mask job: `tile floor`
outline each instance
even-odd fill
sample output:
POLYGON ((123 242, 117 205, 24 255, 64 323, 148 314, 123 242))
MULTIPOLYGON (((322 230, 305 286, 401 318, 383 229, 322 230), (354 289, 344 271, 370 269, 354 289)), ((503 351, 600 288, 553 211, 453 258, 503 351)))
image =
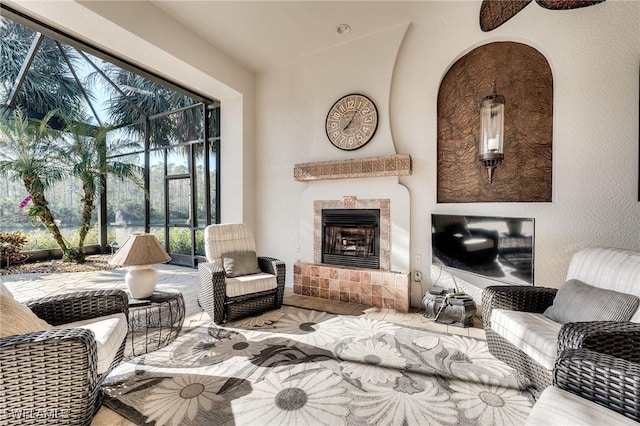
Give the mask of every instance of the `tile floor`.
MULTIPOLYGON (((125 268, 103 271, 51 274, 13 274, 0 276, 2 281, 19 301, 51 295, 91 289, 109 289, 118 288, 127 290, 124 282, 125 268)), ((436 331, 485 339, 480 318, 474 318, 474 327, 464 328, 440 324, 424 318, 422 309, 410 308, 409 313, 400 313, 391 309, 373 308, 367 306, 317 298, 294 294, 291 288, 285 290, 285 304, 340 314, 361 315, 436 331)), ((163 264, 154 266, 159 274, 157 289, 164 291, 178 291, 183 293, 186 307, 185 324, 186 326, 209 320, 208 315, 202 311, 197 304, 197 269, 163 264)))
MULTIPOLYGON (((23 274, 1 275, 0 279, 13 294, 17 300, 24 301, 35 298, 75 291, 118 288, 126 290, 124 279, 125 269, 116 269, 107 271, 49 274, 23 274)), ((285 292, 284 304, 346 315, 363 315, 369 318, 384 320, 412 327, 418 327, 435 331, 484 339, 485 337, 481 322, 478 318, 474 318, 474 327, 464 328, 439 324, 425 318, 422 310, 411 308, 407 314, 384 308, 372 308, 367 306, 317 298, 294 294, 291 288, 287 288, 285 292)), ((197 304, 197 269, 162 264, 155 266, 159 274, 157 289, 164 291, 179 291, 183 293, 185 301, 185 326, 195 326, 203 322, 209 321, 209 316, 201 310, 197 304)), ((92 426, 129 426, 134 424, 103 406, 93 420, 92 426)))

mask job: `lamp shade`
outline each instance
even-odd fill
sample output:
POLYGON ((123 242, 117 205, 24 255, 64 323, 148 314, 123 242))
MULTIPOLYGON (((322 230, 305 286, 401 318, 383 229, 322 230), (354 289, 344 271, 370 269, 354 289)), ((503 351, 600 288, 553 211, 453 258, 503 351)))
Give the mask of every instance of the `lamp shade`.
POLYGON ((133 233, 123 245, 108 262, 111 265, 120 266, 122 265, 127 266, 148 265, 160 263, 165 263, 171 260, 171 258, 160 244, 155 235, 146 233, 133 233))

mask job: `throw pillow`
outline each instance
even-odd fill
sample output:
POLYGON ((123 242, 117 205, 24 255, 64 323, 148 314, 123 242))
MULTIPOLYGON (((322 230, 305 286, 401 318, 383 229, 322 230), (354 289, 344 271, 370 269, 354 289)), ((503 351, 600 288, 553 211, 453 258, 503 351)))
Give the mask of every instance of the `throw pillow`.
POLYGON ((222 255, 223 264, 227 277, 235 277, 260 273, 261 271, 258 264, 256 252, 252 251, 244 251, 240 252, 236 252, 226 253, 222 255))
POLYGON ((543 315, 550 319, 561 323, 595 321, 628 321, 638 308, 639 301, 637 296, 591 286, 578 280, 572 279, 563 284, 557 293, 552 306, 546 309, 543 315))
POLYGON ((0 337, 5 337, 13 335, 18 335, 41 331, 53 330, 52 326, 35 315, 31 309, 12 298, 5 295, 0 295, 0 337))

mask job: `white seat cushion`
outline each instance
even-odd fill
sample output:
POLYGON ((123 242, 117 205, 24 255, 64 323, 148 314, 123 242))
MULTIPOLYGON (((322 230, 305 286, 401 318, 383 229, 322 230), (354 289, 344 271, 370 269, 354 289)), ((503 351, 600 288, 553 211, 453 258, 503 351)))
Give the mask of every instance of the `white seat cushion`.
POLYGON ((555 322, 545 317, 541 314, 506 310, 500 309, 493 309, 491 315, 491 329, 521 350, 537 362, 549 370, 553 369, 557 356, 557 346, 558 334, 563 324, 555 322))
POLYGON ((94 333, 95 338, 97 345, 97 371, 99 375, 107 371, 113 361, 118 350, 126 337, 128 330, 128 326, 126 317, 122 312, 110 315, 61 325, 54 327, 57 329, 80 328, 88 329, 94 333))
POLYGON ((227 297, 234 297, 259 292, 277 288, 277 280, 275 275, 264 273, 258 273, 260 274, 255 274, 236 277, 231 278, 227 277, 226 280, 226 293, 227 297))
POLYGON ((541 425, 550 426, 555 425, 559 426, 574 425, 592 425, 596 426, 605 425, 638 425, 634 421, 605 407, 553 386, 546 388, 542 393, 535 404, 530 413, 525 424, 529 426, 537 426, 541 425))

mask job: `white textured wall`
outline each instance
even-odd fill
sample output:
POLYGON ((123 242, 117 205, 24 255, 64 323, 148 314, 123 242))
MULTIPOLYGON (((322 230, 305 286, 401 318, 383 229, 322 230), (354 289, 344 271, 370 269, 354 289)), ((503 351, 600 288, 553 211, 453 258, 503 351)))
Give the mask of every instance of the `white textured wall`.
MULTIPOLYGON (((570 257, 576 250, 589 246, 616 246, 640 249, 640 204, 637 200, 638 152, 638 103, 640 63, 640 2, 608 1, 597 6, 569 11, 548 11, 533 3, 501 27, 489 33, 483 33, 478 26, 479 1, 434 4, 440 14, 431 20, 411 23, 397 56, 389 98, 388 120, 397 153, 412 155, 414 169, 412 176, 399 179, 409 190, 411 198, 411 268, 426 272, 422 287, 415 285, 411 303, 419 305, 418 295, 430 285, 430 214, 436 212, 534 217, 536 221, 535 285, 557 287, 563 282, 570 257), (501 203, 437 204, 436 199, 436 101, 439 84, 448 67, 458 58, 477 46, 496 40, 513 40, 529 44, 545 55, 551 66, 554 78, 553 203, 501 203)), ((325 122, 323 114, 332 104, 326 99, 317 99, 317 92, 335 93, 331 80, 311 78, 310 71, 302 61, 262 73, 257 79, 257 137, 258 157, 257 184, 261 246, 267 251, 279 255, 291 266, 297 259, 299 203, 305 186, 292 180, 294 163, 309 161, 309 151, 316 152, 317 128, 325 122)), ((349 66, 344 44, 334 51, 340 63, 327 63, 323 71, 337 79, 353 80, 364 68, 354 42, 353 67, 349 66)), ((465 276, 470 281, 482 287, 492 281, 465 276)), ((346 92, 369 88, 355 85, 339 88, 346 92)), ((374 66, 380 59, 370 59, 366 66, 374 66)), ((376 137, 369 144, 385 143, 376 137)), ((343 180, 344 189, 348 193, 349 181, 343 180)), ((333 54, 330 50, 322 53, 328 58, 333 54)))

